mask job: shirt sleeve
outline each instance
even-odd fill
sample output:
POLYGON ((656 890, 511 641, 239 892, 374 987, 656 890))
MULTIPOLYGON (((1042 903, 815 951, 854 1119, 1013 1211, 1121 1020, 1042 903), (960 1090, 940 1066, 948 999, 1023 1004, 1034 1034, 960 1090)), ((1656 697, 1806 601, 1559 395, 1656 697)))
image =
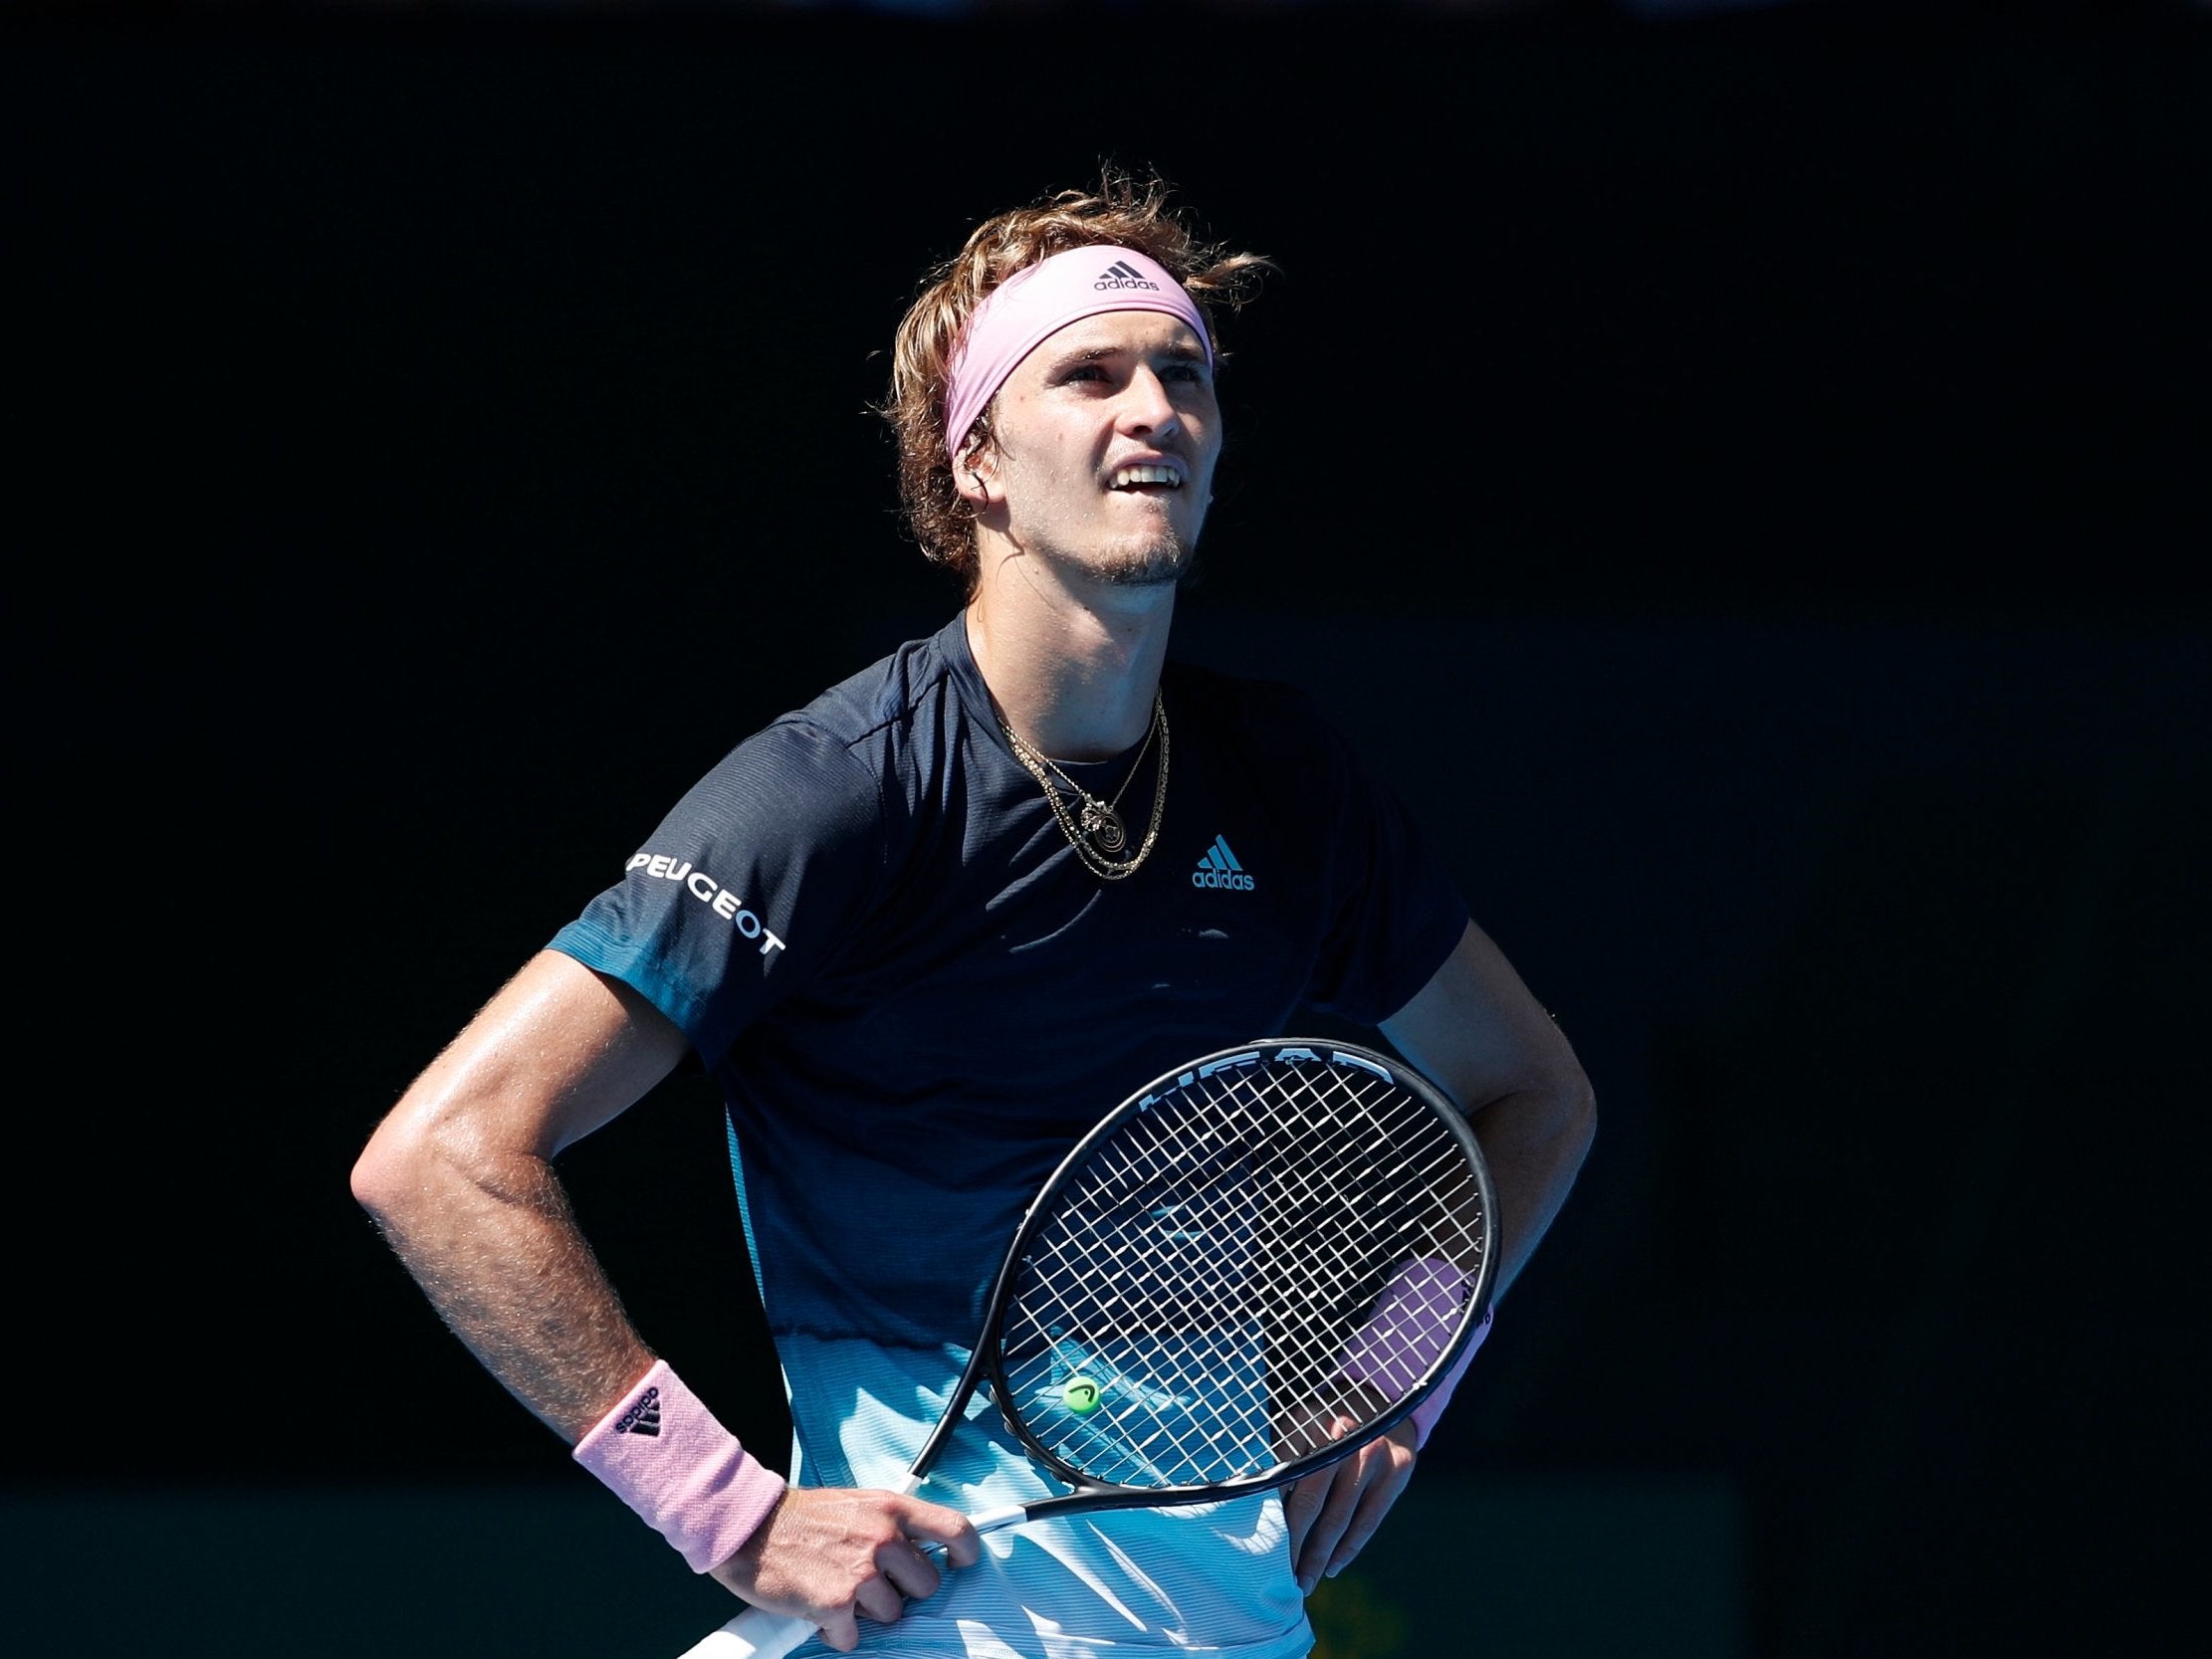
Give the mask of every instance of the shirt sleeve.
POLYGON ((799 717, 777 722, 741 743, 685 794, 626 862, 621 875, 549 942, 551 947, 631 985, 682 1028, 706 1067, 718 1065, 744 1026, 819 972, 848 936, 882 874, 884 815, 879 781, 846 742, 799 717))

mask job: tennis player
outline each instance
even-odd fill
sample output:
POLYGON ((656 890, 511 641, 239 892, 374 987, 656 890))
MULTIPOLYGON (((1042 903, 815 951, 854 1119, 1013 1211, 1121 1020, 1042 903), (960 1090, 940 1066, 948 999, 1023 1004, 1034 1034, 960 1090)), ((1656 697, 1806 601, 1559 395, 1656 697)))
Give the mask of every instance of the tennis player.
POLYGON ((820 1627, 807 1649, 1010 1659, 1121 1651, 1288 1659, 1312 1648, 1304 1594, 1357 1556, 1407 1483, 1438 1406, 1284 1494, 1039 1522, 980 1539, 962 1516, 1051 1491, 1003 1433, 948 1453, 923 1497, 892 1494, 955 1382, 996 1265, 1028 1199, 1080 1134, 1128 1091, 1193 1055, 1288 1032, 1320 1013, 1375 1029, 1465 1109, 1493 1170, 1502 1228, 1501 1289, 1523 1269, 1569 1192, 1595 1130, 1591 1087, 1561 1031, 1477 925, 1434 844, 1307 698, 1290 685, 1223 675, 1170 654, 1171 623, 1204 526, 1222 443, 1217 322, 1249 300, 1269 261, 1206 242, 1156 180, 1110 171, 1095 190, 1065 192, 987 220, 932 274, 898 329, 886 415, 899 437, 902 501, 925 555, 958 573, 965 599, 944 624, 735 743, 427 1067, 372 1135, 353 1168, 353 1193, 469 1350, 687 1561, 747 1601, 820 1627), (786 1459, 755 1457, 632 1324, 565 1203, 556 1158, 689 1062, 712 1073, 726 1099, 737 1193, 793 1419, 786 1459))

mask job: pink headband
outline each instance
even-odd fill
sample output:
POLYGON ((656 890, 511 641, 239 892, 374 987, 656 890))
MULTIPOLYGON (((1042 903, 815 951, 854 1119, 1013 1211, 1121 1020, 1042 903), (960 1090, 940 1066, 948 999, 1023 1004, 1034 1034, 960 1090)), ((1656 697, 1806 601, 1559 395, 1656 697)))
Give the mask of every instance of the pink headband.
POLYGON ((1166 270, 1141 252, 1112 245, 1092 245, 1054 255, 1013 275, 985 298, 967 322, 949 366, 945 416, 949 453, 956 461, 977 418, 1013 369, 1051 333, 1080 318, 1109 311, 1146 311, 1165 312, 1183 319, 1200 335, 1212 363, 1213 345, 1195 302, 1166 270))

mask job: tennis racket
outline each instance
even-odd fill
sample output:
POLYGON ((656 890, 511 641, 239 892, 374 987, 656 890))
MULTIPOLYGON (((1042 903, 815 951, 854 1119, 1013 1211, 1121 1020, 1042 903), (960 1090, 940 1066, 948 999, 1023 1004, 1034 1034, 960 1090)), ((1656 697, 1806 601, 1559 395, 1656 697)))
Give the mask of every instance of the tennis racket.
MULTIPOLYGON (((1465 1121, 1434 1085, 1403 1062, 1351 1043, 1274 1038, 1195 1059, 1134 1092, 1068 1152, 1025 1211, 991 1293, 982 1332, 959 1384, 898 1490, 917 1491, 980 1386, 986 1386, 1024 1453, 1066 1492, 970 1518, 979 1533, 1048 1516, 1127 1507, 1212 1502, 1288 1483, 1356 1451, 1403 1420, 1448 1372, 1488 1308, 1494 1274, 1494 1199, 1488 1171, 1465 1121)), ((814 1633, 809 1621, 752 1608, 688 1649, 683 1659, 777 1659, 814 1633)))

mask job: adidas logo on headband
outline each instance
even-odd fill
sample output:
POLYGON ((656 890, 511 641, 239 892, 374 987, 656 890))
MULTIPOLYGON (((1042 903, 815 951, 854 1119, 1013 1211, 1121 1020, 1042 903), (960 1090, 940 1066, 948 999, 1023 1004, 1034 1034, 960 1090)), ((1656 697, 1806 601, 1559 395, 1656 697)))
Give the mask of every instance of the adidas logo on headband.
POLYGON ((1086 244, 1045 258, 1013 274, 984 296, 970 315, 948 365, 944 398, 947 457, 958 462, 982 411, 1018 363, 1054 330, 1073 321, 1114 311, 1158 311, 1181 319, 1205 345, 1208 364, 1215 362, 1215 349, 1204 315, 1173 275, 1142 251, 1122 246, 1086 244))
POLYGON ((1159 285, 1148 280, 1124 261, 1117 260, 1104 271, 1093 285, 1094 290, 1139 289, 1159 292, 1159 285))

